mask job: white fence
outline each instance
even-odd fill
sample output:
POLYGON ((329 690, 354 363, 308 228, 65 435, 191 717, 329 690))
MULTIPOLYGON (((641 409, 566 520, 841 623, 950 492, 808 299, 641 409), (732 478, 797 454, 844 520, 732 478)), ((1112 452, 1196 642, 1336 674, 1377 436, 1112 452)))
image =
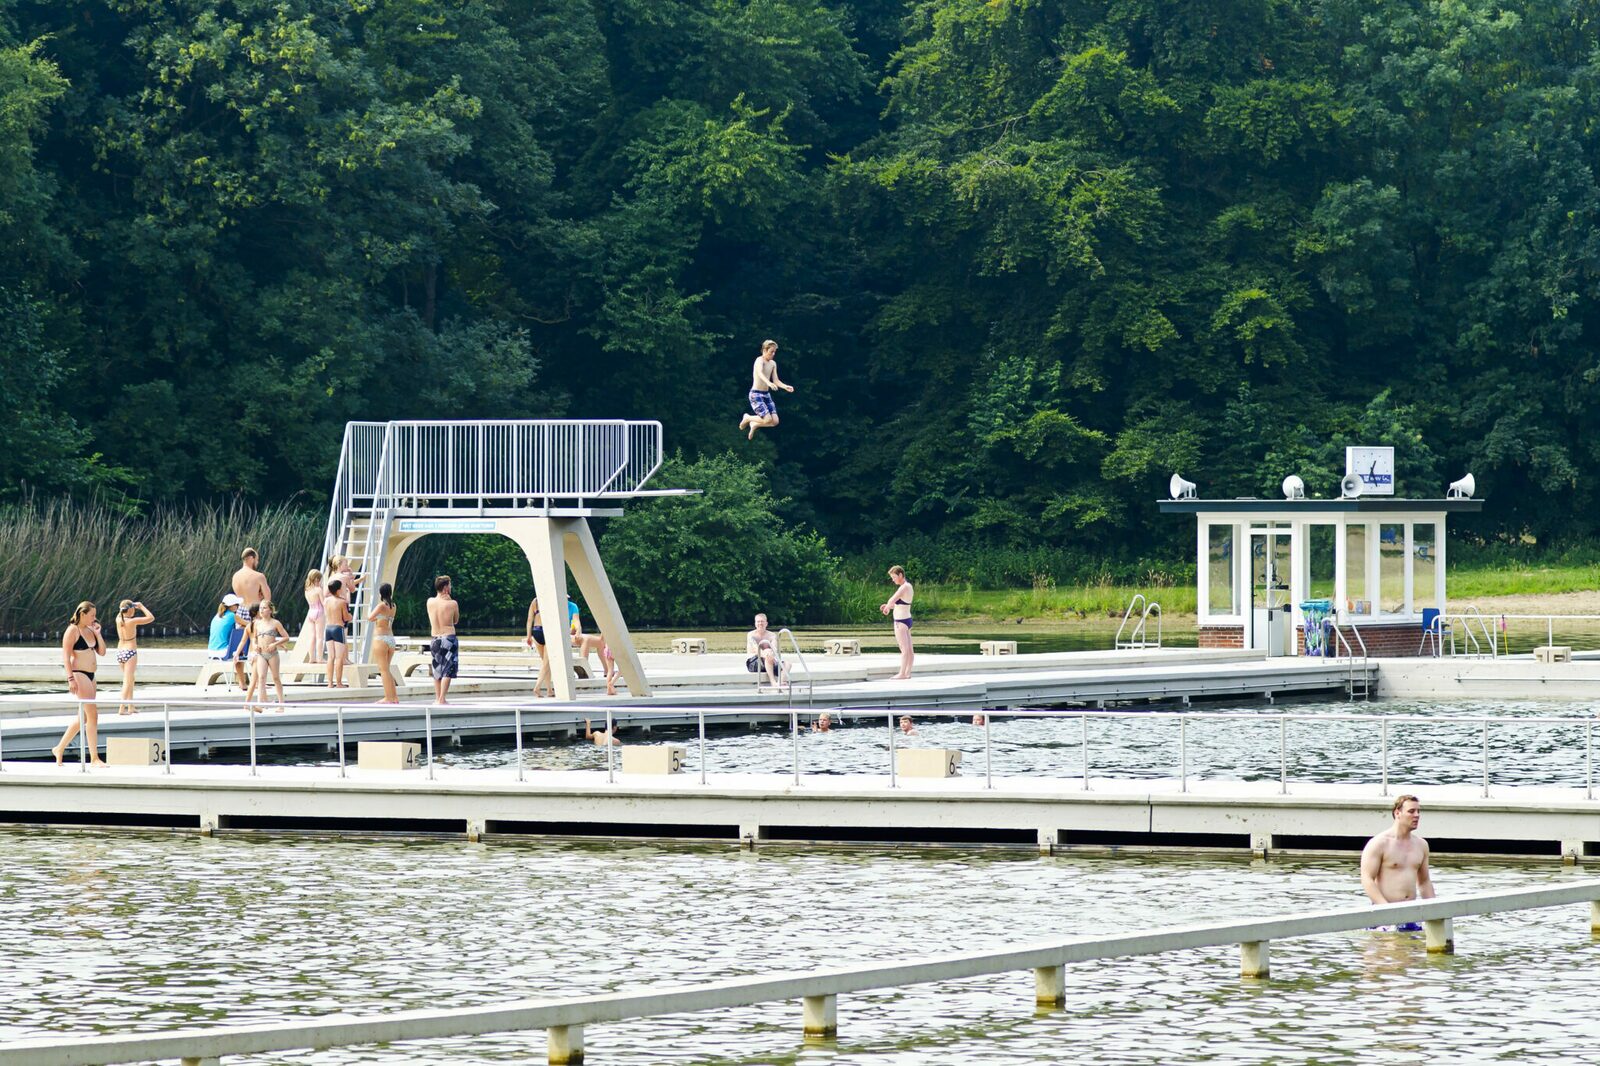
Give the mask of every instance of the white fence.
POLYGON ((1590 936, 1600 931, 1600 879, 1564 885, 1153 930, 1103 937, 1083 937, 852 967, 776 973, 690 986, 671 986, 554 1000, 527 1000, 460 1009, 411 1011, 369 1016, 334 1015, 316 1019, 151 1034, 33 1039, 0 1046, 0 1066, 88 1066, 178 1059, 199 1066, 231 1056, 547 1029, 551 1064, 582 1062, 585 1025, 801 999, 806 1036, 827 1037, 835 1035, 838 995, 1033 970, 1036 1005, 1056 1007, 1063 1003, 1067 964, 1239 945, 1242 977, 1270 977, 1269 944, 1274 940, 1348 932, 1382 924, 1423 923, 1429 952, 1454 952, 1453 918, 1588 903, 1590 936))

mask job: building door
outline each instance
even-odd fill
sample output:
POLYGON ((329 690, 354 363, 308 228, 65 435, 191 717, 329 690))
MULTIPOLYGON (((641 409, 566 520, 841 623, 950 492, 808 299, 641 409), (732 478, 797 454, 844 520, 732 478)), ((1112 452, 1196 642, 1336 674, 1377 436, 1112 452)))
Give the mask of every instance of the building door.
POLYGON ((1277 530, 1252 530, 1249 537, 1251 570, 1249 624, 1246 646, 1270 655, 1294 654, 1293 615, 1291 588, 1293 533, 1288 529, 1277 530))

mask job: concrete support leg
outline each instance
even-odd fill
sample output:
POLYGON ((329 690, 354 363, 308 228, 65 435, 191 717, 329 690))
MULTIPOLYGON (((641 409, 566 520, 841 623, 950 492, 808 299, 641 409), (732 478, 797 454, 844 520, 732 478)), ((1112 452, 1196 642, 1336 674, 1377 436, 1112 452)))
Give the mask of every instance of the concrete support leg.
POLYGON ((1591 901, 1590 912, 1590 921, 1591 933, 1595 935, 1600 935, 1600 900, 1591 901))
POLYGON ((186 1057, 181 1059, 182 1066, 220 1066, 220 1059, 216 1057, 186 1057))
POLYGON ((1272 846, 1272 838, 1269 833, 1259 832, 1251 832, 1250 837, 1250 847, 1253 854, 1259 857, 1265 857, 1272 846))
POLYGON ((1059 830, 1040 828, 1038 832, 1037 842, 1039 855, 1052 855, 1056 849, 1060 839, 1059 830))
POLYGON ((583 1025, 570 1025, 550 1027, 548 1031, 548 1060, 551 1066, 574 1066, 584 1061, 583 1025))
POLYGON ((1454 954, 1453 921, 1447 918, 1443 919, 1424 921, 1426 951, 1430 954, 1454 954))
POLYGON ((646 676, 607 576, 591 531, 585 519, 564 519, 567 545, 572 550, 568 560, 575 580, 591 610, 597 630, 604 637, 631 696, 646 697, 651 694, 646 676))
POLYGON ((829 994, 825 995, 803 997, 803 1027, 805 1039, 833 1039, 837 1033, 837 996, 829 994))
POLYGON ((1581 860, 1584 850, 1584 843, 1581 839, 1562 841, 1560 846, 1563 865, 1575 865, 1581 860))
POLYGON ((466 829, 466 837, 468 842, 479 843, 486 831, 486 823, 484 819, 478 818, 468 818, 466 829))
POLYGON ((1241 966, 1240 973, 1242 977, 1263 979, 1270 976, 1269 947, 1270 942, 1266 941, 1241 943, 1241 966))
POLYGON ((575 698, 575 676, 573 670, 573 655, 567 635, 567 601, 566 568, 562 533, 552 525, 555 519, 535 519, 513 537, 529 560, 541 615, 545 622, 553 685, 558 698, 569 702, 575 698))
POLYGON ((1064 966, 1035 967, 1036 1006, 1042 1008, 1058 1008, 1064 1006, 1064 977, 1065 971, 1064 966))
POLYGON ((764 830, 757 824, 741 824, 738 829, 741 846, 749 848, 765 838, 764 830))

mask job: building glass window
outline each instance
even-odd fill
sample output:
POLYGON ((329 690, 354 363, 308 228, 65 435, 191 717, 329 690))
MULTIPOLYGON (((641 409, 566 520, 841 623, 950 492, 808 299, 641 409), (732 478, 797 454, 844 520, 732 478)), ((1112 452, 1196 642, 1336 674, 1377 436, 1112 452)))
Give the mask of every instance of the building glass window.
POLYGON ((1412 545, 1413 587, 1413 602, 1418 613, 1424 608, 1433 608, 1437 606, 1437 526, 1433 523, 1418 523, 1413 526, 1412 545))
POLYGON ((1381 612, 1385 614, 1405 614, 1408 609, 1405 593, 1406 553, 1406 527, 1404 523, 1381 523, 1379 527, 1379 599, 1381 612))
POLYGON ((1370 615, 1372 611, 1367 585, 1367 527, 1363 524, 1347 524, 1345 530, 1346 612, 1355 615, 1370 615))
POLYGON ((1235 615, 1239 613, 1235 576, 1235 527, 1231 525, 1209 525, 1208 530, 1207 564, 1208 572, 1208 593, 1207 612, 1211 615, 1235 615))

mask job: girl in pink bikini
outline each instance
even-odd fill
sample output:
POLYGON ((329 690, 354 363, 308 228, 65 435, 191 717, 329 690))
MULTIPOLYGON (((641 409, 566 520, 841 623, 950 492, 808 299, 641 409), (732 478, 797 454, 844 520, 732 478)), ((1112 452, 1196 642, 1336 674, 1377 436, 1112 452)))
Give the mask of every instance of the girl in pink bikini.
POLYGON ((305 661, 316 663, 325 662, 323 590, 323 575, 320 570, 312 569, 307 574, 304 587, 304 595, 307 606, 305 619, 296 644, 304 644, 309 650, 305 661))

